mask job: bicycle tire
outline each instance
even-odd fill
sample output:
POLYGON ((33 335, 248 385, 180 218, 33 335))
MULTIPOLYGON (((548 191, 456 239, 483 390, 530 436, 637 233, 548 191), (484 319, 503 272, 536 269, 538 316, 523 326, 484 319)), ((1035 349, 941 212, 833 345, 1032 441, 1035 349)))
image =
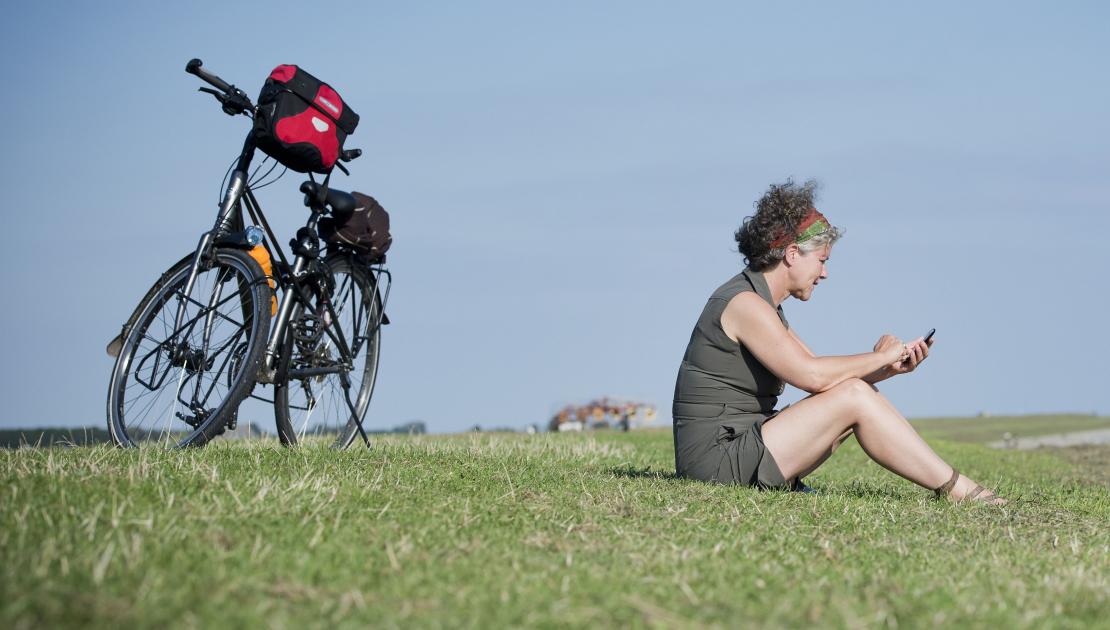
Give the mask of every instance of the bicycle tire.
POLYGON ((135 310, 122 335, 122 346, 111 375, 107 400, 107 423, 113 442, 122 447, 136 447, 150 443, 171 447, 202 446, 219 434, 253 386, 264 353, 270 322, 271 290, 259 265, 243 250, 219 247, 213 254, 213 263, 201 265, 190 297, 182 300, 194 257, 188 255, 163 273, 135 310), (175 323, 180 303, 184 302, 184 317, 175 323), (229 285, 233 290, 224 297, 229 285))
MULTIPOLYGON (((298 378, 291 374, 291 370, 333 365, 338 357, 329 336, 322 333, 317 341, 296 338, 296 332, 305 330, 305 305, 297 303, 290 318, 274 383, 274 409, 279 438, 284 445, 293 446, 308 436, 334 436, 331 448, 346 449, 359 434, 344 397, 339 374, 298 378)), ((382 305, 373 274, 346 254, 337 253, 323 261, 335 280, 332 301, 344 338, 354 351, 350 373, 351 398, 360 421, 365 417, 376 381, 380 352, 380 331, 382 320, 382 305)), ((310 319, 320 320, 314 313, 310 319)))

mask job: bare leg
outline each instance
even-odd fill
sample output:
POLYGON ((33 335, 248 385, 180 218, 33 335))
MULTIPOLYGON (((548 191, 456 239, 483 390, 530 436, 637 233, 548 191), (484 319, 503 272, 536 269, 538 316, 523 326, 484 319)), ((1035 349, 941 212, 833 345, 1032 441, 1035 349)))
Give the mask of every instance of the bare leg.
MULTIPOLYGON (((829 390, 809 397, 785 409, 763 426, 762 432, 765 443, 786 479, 812 472, 830 455, 849 432, 854 432, 861 446, 870 457, 885 468, 929 490, 943 485, 952 474, 952 468, 936 454, 897 410, 870 385, 859 379, 850 379, 829 390)), ((950 494, 958 500, 969 493, 977 484, 962 475, 950 494)))
POLYGON ((806 477, 813 472, 831 456, 843 442, 853 434, 853 429, 848 429, 838 437, 834 441, 826 451, 819 458, 816 462, 798 474, 798 478, 806 477))

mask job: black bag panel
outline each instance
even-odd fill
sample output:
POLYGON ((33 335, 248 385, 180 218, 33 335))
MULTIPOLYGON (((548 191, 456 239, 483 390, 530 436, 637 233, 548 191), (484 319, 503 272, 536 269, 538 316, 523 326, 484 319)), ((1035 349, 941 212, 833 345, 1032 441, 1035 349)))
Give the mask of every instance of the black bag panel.
POLYGON ((259 95, 254 127, 254 137, 256 146, 286 166, 298 172, 328 173, 338 159, 347 136, 357 127, 359 117, 330 86, 294 65, 283 65, 276 67, 265 83, 259 95))
POLYGON ((259 98, 260 103, 267 97, 273 98, 282 92, 290 92, 329 117, 348 135, 354 132, 360 118, 342 99, 330 85, 319 80, 306 71, 294 65, 283 65, 275 68, 265 84, 259 98))
POLYGON ((359 192, 351 192, 357 202, 356 209, 347 216, 325 217, 320 219, 318 226, 320 236, 330 244, 346 247, 373 260, 381 258, 391 246, 390 222, 388 213, 374 198, 359 192))

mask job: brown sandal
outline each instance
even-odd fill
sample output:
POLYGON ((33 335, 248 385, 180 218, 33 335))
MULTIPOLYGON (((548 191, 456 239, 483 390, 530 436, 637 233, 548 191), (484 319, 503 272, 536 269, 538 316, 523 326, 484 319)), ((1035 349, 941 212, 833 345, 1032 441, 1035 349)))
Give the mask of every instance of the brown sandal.
POLYGON ((999 497, 992 491, 987 491, 987 493, 980 498, 976 498, 986 490, 982 485, 977 485, 971 492, 959 501, 972 501, 977 500, 991 505, 999 497))
MULTIPOLYGON (((975 488, 963 497, 953 502, 959 503, 978 500, 985 503, 992 504, 995 500, 999 498, 995 492, 986 490, 982 485, 977 484, 975 488), (986 491, 986 494, 981 497, 979 496, 986 491)), ((954 468, 951 478, 944 484, 938 488, 934 489, 935 497, 938 500, 948 497, 960 477, 960 473, 954 468)))
POLYGON ((934 488, 935 498, 938 500, 942 499, 948 496, 959 479, 960 474, 957 470, 953 468, 953 472, 951 477, 947 482, 935 489, 934 488))

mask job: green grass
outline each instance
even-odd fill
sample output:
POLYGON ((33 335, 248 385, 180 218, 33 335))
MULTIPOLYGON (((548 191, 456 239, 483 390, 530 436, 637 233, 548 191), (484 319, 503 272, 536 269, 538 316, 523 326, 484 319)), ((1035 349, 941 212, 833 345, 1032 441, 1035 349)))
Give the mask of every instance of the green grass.
POLYGON ((1104 429, 1110 429, 1110 417, 1089 415, 1069 414, 1055 414, 1053 415, 993 416, 974 418, 966 418, 954 417, 913 419, 911 422, 926 439, 936 439, 982 443, 1002 440, 1005 433, 1009 432, 1015 438, 1104 429))
POLYGON ((673 480, 669 430, 622 433, 381 438, 373 451, 282 450, 267 444, 228 444, 185 452, 136 452, 100 447, 0 451, 5 481, 0 509, 0 627, 313 626, 439 627, 562 626, 903 626, 1089 627, 1110 618, 1110 490, 1049 453, 995 451, 971 444, 936 443, 937 450, 962 470, 1016 499, 1010 507, 958 506, 930 501, 926 492, 878 468, 851 441, 809 481, 824 493, 817 497, 673 480))

